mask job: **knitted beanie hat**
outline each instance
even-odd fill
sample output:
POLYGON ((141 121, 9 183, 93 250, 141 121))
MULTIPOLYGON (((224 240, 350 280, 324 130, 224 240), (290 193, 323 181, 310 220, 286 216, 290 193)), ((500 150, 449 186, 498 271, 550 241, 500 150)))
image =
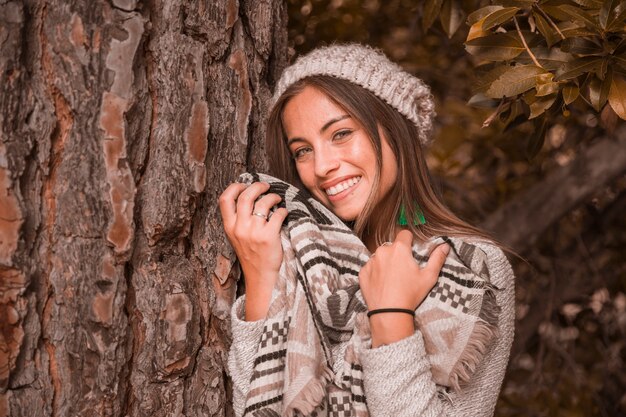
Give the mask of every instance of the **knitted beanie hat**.
POLYGON ((423 145, 427 145, 431 140, 430 136, 434 115, 434 105, 429 87, 421 80, 404 71, 400 66, 390 61, 382 52, 363 45, 354 44, 333 45, 318 48, 298 58, 295 63, 285 69, 278 82, 271 102, 272 107, 289 86, 306 77, 316 75, 325 75, 335 77, 349 81, 363 87, 383 100, 413 122, 418 127, 419 139, 423 145))

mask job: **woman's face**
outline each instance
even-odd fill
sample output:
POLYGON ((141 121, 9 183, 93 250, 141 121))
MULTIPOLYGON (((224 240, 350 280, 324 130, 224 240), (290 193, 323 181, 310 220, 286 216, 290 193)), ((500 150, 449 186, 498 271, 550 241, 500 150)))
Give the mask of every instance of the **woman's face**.
MULTIPOLYGON (((318 89, 308 86, 303 91, 288 101, 283 112, 283 124, 287 138, 288 146, 295 161, 296 168, 301 181, 312 195, 344 221, 351 221, 356 219, 363 209, 372 190, 376 172, 376 153, 364 128, 345 111, 318 89)), ((392 188, 397 178, 397 160, 382 133, 382 165, 380 181, 375 203, 382 201, 392 188)))

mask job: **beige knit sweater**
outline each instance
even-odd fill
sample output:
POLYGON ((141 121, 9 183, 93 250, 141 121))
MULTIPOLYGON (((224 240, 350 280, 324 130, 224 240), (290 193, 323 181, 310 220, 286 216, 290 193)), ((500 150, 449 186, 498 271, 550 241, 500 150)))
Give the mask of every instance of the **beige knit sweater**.
MULTIPOLYGON (((492 416, 507 365, 514 332, 514 276, 508 260, 499 248, 485 243, 471 242, 485 251, 488 256, 488 264, 493 285, 501 289, 495 293, 501 311, 498 321, 499 336, 486 355, 469 382, 460 392, 441 395, 444 391, 433 382, 429 364, 423 342, 422 335, 418 328, 412 336, 392 344, 372 349, 365 349, 359 353, 363 368, 365 393, 371 417, 439 416, 470 417, 492 416)), ((233 306, 231 316, 233 336, 228 365, 233 384, 233 405, 236 417, 242 416, 251 377, 253 361, 263 328, 263 321, 247 322, 243 318, 245 296, 238 299, 233 306)), ((332 355, 338 358, 342 357, 342 346, 338 346, 332 355)))

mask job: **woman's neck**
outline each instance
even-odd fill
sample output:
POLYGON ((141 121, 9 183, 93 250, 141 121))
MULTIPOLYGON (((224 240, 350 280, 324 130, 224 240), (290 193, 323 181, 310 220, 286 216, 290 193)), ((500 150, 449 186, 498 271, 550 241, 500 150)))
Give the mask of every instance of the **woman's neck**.
POLYGON ((363 236, 363 242, 370 252, 370 253, 374 253, 378 246, 376 243, 374 235, 363 236))
MULTIPOLYGON (((377 244, 375 234, 366 232, 363 236, 362 241, 371 253, 375 252, 379 245, 377 244)), ((396 235, 405 228, 399 225, 395 225, 393 234, 393 238, 389 239, 392 241, 394 240, 396 235)))

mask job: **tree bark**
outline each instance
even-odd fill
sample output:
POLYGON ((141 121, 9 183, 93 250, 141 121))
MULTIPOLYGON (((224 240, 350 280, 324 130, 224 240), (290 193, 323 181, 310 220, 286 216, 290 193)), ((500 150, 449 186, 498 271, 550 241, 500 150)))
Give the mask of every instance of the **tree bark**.
POLYGON ((147 0, 122 0, 78 2, 24 0, 0 4, 0 416, 201 416, 231 415, 228 381, 225 372, 226 351, 230 341, 229 310, 235 295, 239 274, 221 228, 217 202, 220 192, 243 171, 264 169, 263 125, 271 88, 285 62, 287 52, 285 4, 278 0, 147 0))

